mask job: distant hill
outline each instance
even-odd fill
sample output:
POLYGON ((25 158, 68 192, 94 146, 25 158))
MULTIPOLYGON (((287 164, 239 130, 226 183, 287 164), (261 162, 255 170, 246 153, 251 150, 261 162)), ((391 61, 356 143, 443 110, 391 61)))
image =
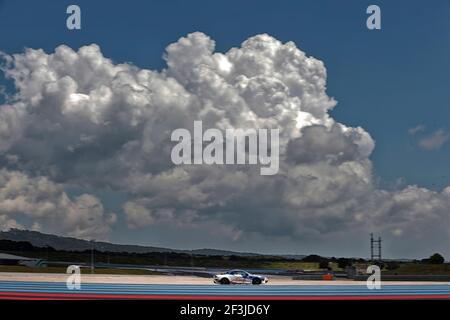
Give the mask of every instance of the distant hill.
MULTIPOLYGON (((33 231, 16 229, 11 229, 8 231, 0 232, 0 239, 15 241, 26 241, 37 247, 51 247, 57 250, 74 251, 79 251, 90 250, 92 245, 90 241, 69 237, 60 236, 33 231)), ((159 252, 168 252, 183 253, 201 255, 208 255, 229 256, 233 255, 238 256, 259 256, 262 254, 229 251, 225 250, 209 249, 182 250, 167 248, 148 246, 115 244, 107 242, 95 241, 95 248, 97 251, 110 252, 144 253, 159 252)))
POLYGON ((260 256, 264 254, 262 254, 245 252, 238 252, 225 250, 215 249, 208 249, 204 248, 206 249, 196 249, 184 251, 190 253, 195 254, 202 255, 229 256, 234 255, 237 256, 260 256))

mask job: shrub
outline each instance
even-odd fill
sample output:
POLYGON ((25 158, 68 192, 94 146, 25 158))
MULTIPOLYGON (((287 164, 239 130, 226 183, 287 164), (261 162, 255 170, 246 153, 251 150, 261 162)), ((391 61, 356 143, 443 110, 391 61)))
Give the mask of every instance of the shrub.
POLYGON ((387 270, 394 270, 399 268, 400 267, 399 263, 392 261, 394 262, 387 262, 386 267, 387 270))
POLYGON ((351 260, 346 258, 339 258, 337 261, 339 269, 340 268, 345 269, 345 267, 350 266, 352 265, 351 260))
POLYGON ((438 253, 435 253, 428 259, 429 263, 434 264, 443 264, 445 260, 443 256, 442 255, 438 253))

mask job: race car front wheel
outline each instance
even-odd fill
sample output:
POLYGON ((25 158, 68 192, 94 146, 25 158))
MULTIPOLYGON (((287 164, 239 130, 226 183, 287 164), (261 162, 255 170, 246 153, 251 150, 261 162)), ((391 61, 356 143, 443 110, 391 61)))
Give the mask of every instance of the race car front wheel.
POLYGON ((258 285, 261 284, 261 279, 256 278, 252 280, 252 284, 254 285, 258 285))
POLYGON ((229 279, 225 278, 224 278, 220 280, 220 282, 222 285, 226 285, 230 284, 230 283, 229 279))

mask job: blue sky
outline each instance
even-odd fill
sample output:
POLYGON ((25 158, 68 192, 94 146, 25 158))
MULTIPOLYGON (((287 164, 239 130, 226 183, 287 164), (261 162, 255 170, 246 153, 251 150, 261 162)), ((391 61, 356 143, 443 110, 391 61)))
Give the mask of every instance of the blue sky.
MULTIPOLYGON (((165 65, 162 55, 166 46, 191 32, 201 31, 216 41, 216 50, 222 52, 239 45, 250 36, 267 33, 284 42, 293 40, 302 51, 323 61, 328 71, 327 92, 339 102, 331 114, 335 119, 350 126, 360 126, 370 133, 377 144, 371 158, 381 187, 391 188, 399 177, 404 179, 404 184, 414 184, 438 190, 450 183, 449 161, 450 157, 450 142, 435 150, 427 150, 419 146, 419 140, 439 130, 450 131, 450 1, 443 0, 421 1, 268 1, 264 0, 234 1, 23 1, 0 0, 0 50, 10 54, 20 52, 26 47, 39 48, 51 53, 57 45, 64 44, 74 48, 93 43, 100 45, 103 54, 117 62, 130 62, 141 68, 162 69, 165 65), (82 31, 70 31, 65 28, 66 8, 70 4, 78 4, 82 11, 82 31), (366 27, 366 7, 371 4, 380 5, 382 15, 382 30, 369 31, 366 27), (407 130, 422 124, 425 129, 413 136, 407 130)), ((154 244, 171 244, 164 234, 155 234, 153 238, 142 232, 136 232, 132 242, 148 242, 154 244)), ((116 195, 104 191, 101 195, 107 206, 117 207, 116 195)), ((127 241, 129 233, 117 233, 116 241, 127 241)), ((11 85, 1 78, 0 83, 11 89, 11 85)), ((72 193, 79 193, 75 188, 72 193)))

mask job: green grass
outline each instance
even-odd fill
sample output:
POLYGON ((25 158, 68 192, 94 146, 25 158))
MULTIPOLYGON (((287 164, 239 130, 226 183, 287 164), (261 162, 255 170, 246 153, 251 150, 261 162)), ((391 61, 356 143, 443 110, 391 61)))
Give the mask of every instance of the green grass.
POLYGON ((388 274, 393 275, 391 274, 406 275, 450 275, 450 264, 441 264, 436 265, 430 264, 408 263, 401 263, 398 269, 392 270, 383 270, 383 274, 388 274))
MULTIPOLYGON (((13 272, 36 273, 66 273, 66 268, 62 267, 52 267, 32 268, 24 266, 0 266, 0 272, 13 272)), ((163 273, 146 270, 136 269, 115 269, 101 268, 97 268, 93 270, 95 274, 101 274, 134 275, 160 275, 163 273)), ((81 268, 81 274, 90 274, 91 270, 88 268, 81 268)))
POLYGON ((318 263, 306 262, 290 262, 276 261, 278 262, 273 262, 263 263, 260 268, 277 269, 294 270, 298 269, 307 270, 314 270, 318 269, 319 265, 318 263))
MULTIPOLYGON (((319 263, 311 262, 305 262, 297 261, 293 262, 289 261, 283 262, 285 261, 278 261, 280 262, 275 262, 265 263, 260 266, 260 268, 271 268, 275 269, 294 270, 321 270, 319 267, 319 263)), ((328 265, 332 268, 332 270, 338 271, 336 270, 340 270, 342 269, 338 268, 337 263, 333 263, 333 262, 328 265)))

